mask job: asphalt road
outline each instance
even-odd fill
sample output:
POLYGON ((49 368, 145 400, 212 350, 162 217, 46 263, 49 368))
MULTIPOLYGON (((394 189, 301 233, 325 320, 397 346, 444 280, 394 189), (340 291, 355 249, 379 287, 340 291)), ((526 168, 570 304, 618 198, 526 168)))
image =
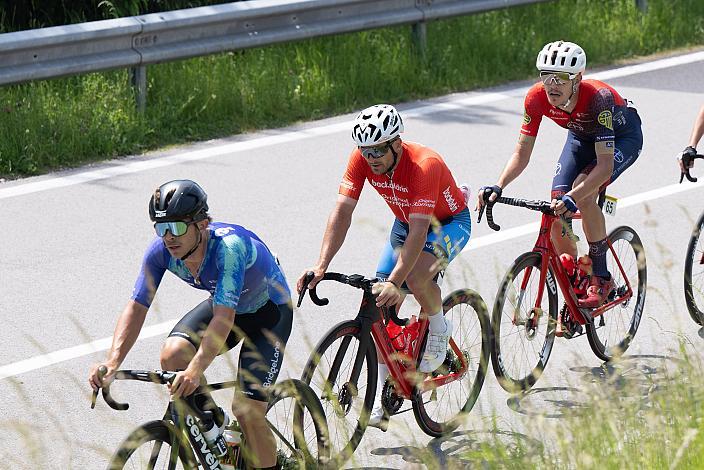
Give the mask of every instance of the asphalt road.
MULTIPOLYGON (((0 233, 0 315, 3 339, 0 345, 0 459, 11 468, 102 468, 120 440, 140 422, 161 417, 167 398, 164 390, 147 384, 124 385, 119 396, 132 404, 128 412, 114 412, 102 403, 94 410, 89 409, 88 367, 104 357, 118 314, 130 296, 144 250, 153 235, 146 206, 152 188, 173 178, 193 178, 207 190, 214 219, 239 223, 256 232, 279 256, 292 286, 301 271, 316 261, 327 215, 335 203, 337 187, 350 149, 349 125, 354 115, 345 116, 108 162, 75 170, 0 184, 0 212, 4 226, 0 233)), ((684 255, 694 219, 703 208, 704 185, 676 185, 679 173, 673 156, 685 146, 704 93, 704 54, 683 56, 671 63, 644 61, 639 68, 600 71, 601 76, 636 105, 643 120, 645 143, 641 158, 608 192, 622 199, 615 219, 607 218, 609 227, 625 224, 636 228, 644 243, 648 264, 648 289, 643 320, 623 366, 625 380, 639 381, 646 372, 656 379, 677 364, 679 343, 684 337, 695 354, 701 355, 703 334, 686 313, 682 289, 684 255)), ((460 461, 460 454, 493 437, 487 432, 495 415, 504 441, 539 439, 528 425, 540 413, 557 422, 580 398, 588 384, 598 383, 600 362, 592 353, 585 338, 556 341, 550 362, 534 393, 522 401, 510 400, 490 371, 479 400, 463 430, 446 439, 430 439, 419 430, 410 412, 395 417, 387 434, 370 428, 349 465, 360 468, 403 468, 414 465, 425 452, 434 452, 443 462, 460 461)), ((426 144, 442 154, 457 179, 476 187, 494 182, 514 147, 522 117, 522 100, 528 81, 485 90, 399 105, 406 127, 404 138, 426 144)), ((537 221, 536 213, 502 206, 495 214, 503 229, 498 235, 475 223, 469 246, 448 271, 448 287, 459 287, 467 283, 492 305, 499 280, 513 259, 533 246, 536 232, 520 228, 537 221)), ((372 275, 392 219, 390 211, 370 187, 365 188, 348 237, 331 270, 372 275)), ((308 301, 298 310, 281 377, 298 376, 311 348, 328 328, 356 313, 359 291, 332 284, 325 291, 334 299, 328 307, 318 308, 308 301)), ((205 296, 167 275, 145 324, 148 333, 132 350, 123 368, 158 368, 159 347, 172 323, 205 296)), ((529 168, 504 194, 529 198, 546 198, 566 131, 545 120, 529 168)), ((234 354, 218 358, 207 374, 210 380, 229 379, 234 354)))

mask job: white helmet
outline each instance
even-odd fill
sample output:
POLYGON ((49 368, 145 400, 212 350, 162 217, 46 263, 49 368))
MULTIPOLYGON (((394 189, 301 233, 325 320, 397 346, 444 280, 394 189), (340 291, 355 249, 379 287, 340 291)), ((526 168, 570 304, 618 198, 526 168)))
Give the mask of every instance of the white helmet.
POLYGON ((547 71, 566 72, 572 74, 576 74, 584 71, 586 67, 586 54, 580 46, 574 43, 561 41, 556 41, 545 45, 538 55, 536 62, 536 67, 542 71, 547 71))
POLYGON ((352 137, 358 147, 363 147, 374 146, 391 140, 397 137, 404 129, 402 120, 396 109, 392 105, 381 104, 369 107, 361 111, 355 119, 352 133, 352 137))

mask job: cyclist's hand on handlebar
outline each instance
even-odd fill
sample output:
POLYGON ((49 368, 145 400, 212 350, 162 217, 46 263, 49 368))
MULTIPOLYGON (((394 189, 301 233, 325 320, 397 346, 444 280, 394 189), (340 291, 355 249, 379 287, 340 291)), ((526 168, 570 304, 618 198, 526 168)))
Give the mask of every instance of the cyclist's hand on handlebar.
POLYGON ((372 287, 372 294, 377 295, 376 300, 376 307, 396 305, 401 299, 401 290, 393 283, 388 281, 376 282, 372 287))
POLYGON ((494 202, 499 197, 501 197, 502 191, 501 187, 497 185, 491 186, 483 186, 479 189, 477 197, 477 203, 474 210, 479 210, 487 202, 494 202))
POLYGON ((303 271, 299 278, 297 282, 296 290, 299 295, 306 288, 313 289, 317 284, 323 277, 325 273, 325 270, 316 266, 317 267, 312 267, 303 271), (309 272, 311 272, 315 275, 306 287, 304 284, 307 276, 309 272))
POLYGON ((200 384, 200 379, 202 372, 193 370, 189 368, 185 370, 177 373, 172 383, 168 385, 171 395, 175 398, 186 397, 193 393, 197 389, 200 384))
POLYGON ((106 386, 110 384, 114 378, 116 370, 119 366, 110 364, 106 362, 107 363, 102 363, 96 364, 91 368, 88 381, 94 391, 96 391, 100 388, 106 386), (101 377, 99 370, 102 365, 107 369, 107 373, 101 377))
POLYGON ((552 199, 551 203, 551 207, 554 211, 556 215, 560 216, 569 217, 579 210, 578 209, 574 200, 570 195, 566 194, 560 199, 552 199))
POLYGON ((694 157, 698 154, 695 148, 691 146, 687 146, 681 153, 677 158, 678 162, 681 172, 685 172, 685 170, 693 168, 694 164, 694 157), (687 166, 685 167, 683 160, 685 157, 689 160, 687 166))

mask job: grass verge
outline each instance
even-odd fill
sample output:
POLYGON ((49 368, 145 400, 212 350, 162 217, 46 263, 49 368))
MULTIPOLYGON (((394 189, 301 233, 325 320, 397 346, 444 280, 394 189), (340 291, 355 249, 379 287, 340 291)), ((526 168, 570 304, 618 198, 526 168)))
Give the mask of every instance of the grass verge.
POLYGON ((704 3, 699 0, 650 0, 647 14, 638 11, 633 0, 561 0, 429 23, 427 52, 423 58, 414 53, 408 27, 399 27, 316 39, 148 67, 148 106, 143 116, 135 110, 133 93, 125 70, 0 88, 0 177, 25 176, 174 144, 283 125, 352 111, 377 102, 400 102, 491 85, 534 76, 534 57, 545 42, 561 38, 579 42, 587 51, 590 66, 671 49, 704 43, 704 3))

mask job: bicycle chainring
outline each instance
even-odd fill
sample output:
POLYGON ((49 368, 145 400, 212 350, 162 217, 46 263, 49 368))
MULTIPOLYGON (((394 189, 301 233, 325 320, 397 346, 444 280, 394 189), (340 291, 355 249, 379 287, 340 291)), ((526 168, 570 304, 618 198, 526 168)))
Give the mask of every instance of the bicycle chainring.
POLYGON ((390 377, 387 377, 382 390, 382 394, 381 398, 382 404, 386 410, 390 415, 396 414, 400 409, 404 401, 404 399, 396 393, 395 388, 392 382, 390 377))

